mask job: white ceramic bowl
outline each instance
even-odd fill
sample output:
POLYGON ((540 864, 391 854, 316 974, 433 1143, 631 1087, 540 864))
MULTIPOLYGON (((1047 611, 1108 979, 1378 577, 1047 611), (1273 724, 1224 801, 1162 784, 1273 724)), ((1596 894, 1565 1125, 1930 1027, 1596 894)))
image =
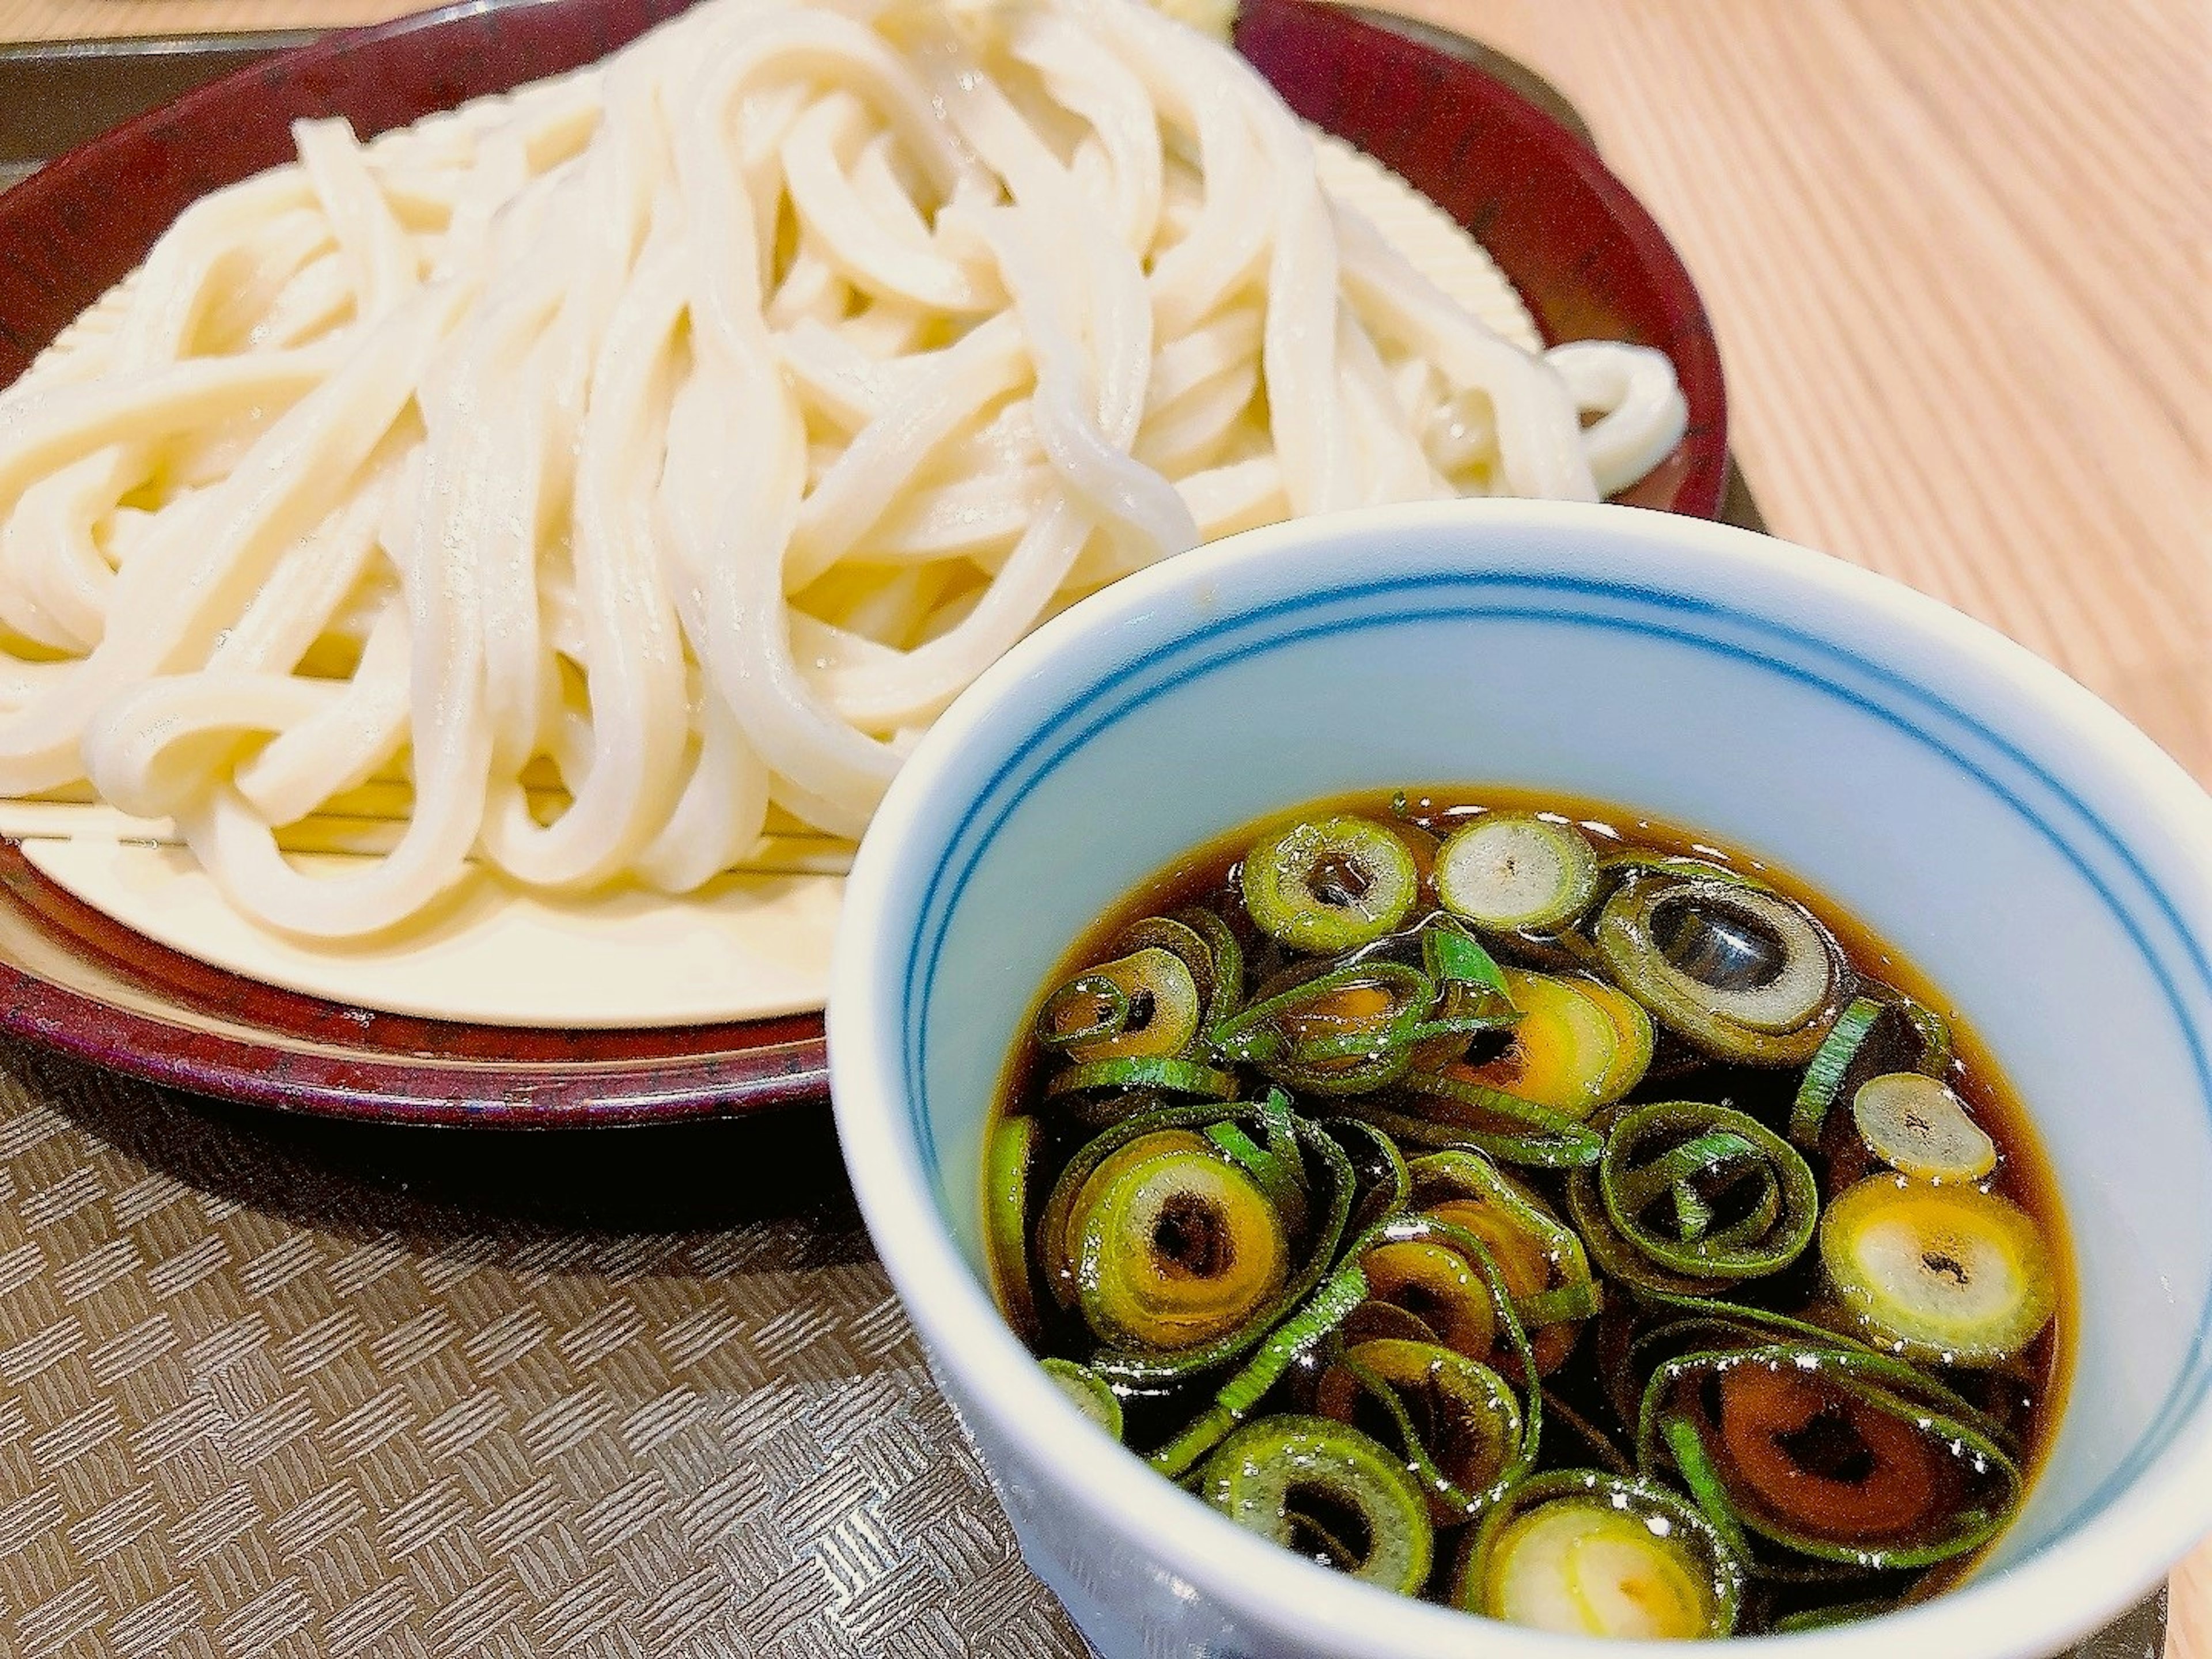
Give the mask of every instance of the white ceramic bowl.
POLYGON ((1845 564, 1726 526, 1620 508, 1477 502, 1370 512, 1281 526, 1218 544, 1122 582, 1039 631, 963 696, 910 759, 877 817, 850 880, 828 1016, 833 1085, 844 1152, 874 1241, 1003 1497, 1026 1555, 1103 1655, 1616 1656, 1637 1648, 1532 1633, 1392 1596, 1316 1567, 1239 1530, 1088 1425, 1000 1322, 981 1276, 980 1140, 1017 1023, 1068 941, 1141 879, 1216 834, 1321 795, 1407 782, 1503 781, 1637 806, 1781 863, 1901 948, 1946 991, 1996 1054, 2039 1128, 2057 1173, 2081 1285, 2070 1405, 2021 1515, 1967 1585, 1927 1605, 1834 1632, 1774 1640, 1771 1652, 1844 1659, 2042 1659, 2139 1597, 2212 1520, 2212 800, 2137 732, 2053 668, 1947 608, 1845 564))

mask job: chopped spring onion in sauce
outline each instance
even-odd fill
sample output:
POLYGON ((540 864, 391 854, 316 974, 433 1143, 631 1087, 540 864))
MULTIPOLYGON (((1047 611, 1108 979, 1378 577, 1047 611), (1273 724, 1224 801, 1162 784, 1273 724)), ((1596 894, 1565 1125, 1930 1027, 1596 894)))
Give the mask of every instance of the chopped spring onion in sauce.
POLYGON ((1199 1345, 1236 1328, 1279 1291, 1287 1273, 1287 1247, 1277 1213, 1249 1176, 1190 1130, 1170 1129, 1140 1138, 1104 1159, 1078 1194, 1070 1218, 1069 1246, 1081 1309, 1094 1331, 1107 1342, 1144 1349, 1172 1350, 1199 1345))
POLYGON ((1204 1499, 1238 1524, 1354 1577, 1406 1594, 1416 1593, 1428 1577, 1435 1547, 1426 1498, 1398 1458, 1360 1431, 1328 1419, 1286 1414, 1249 1425, 1227 1438, 1206 1463, 1199 1487, 1204 1499))
POLYGON ((1874 1154, 1905 1176, 1929 1182, 1970 1182, 1980 1180, 1996 1166, 1996 1147, 1989 1134, 1969 1116, 1956 1094, 1942 1082, 1916 1072, 1888 1073, 1871 1079, 1858 1089, 1853 1103, 1853 1117, 1861 1138, 1874 1154))
POLYGON ((1580 915, 1595 892, 1598 873, 1596 858, 1587 839, 1572 824, 1531 816, 1488 812, 1452 834, 1437 855, 1434 880, 1438 897, 1447 909, 1483 928, 1503 932, 1548 929, 1580 915))
POLYGON ((1042 1361, 1044 1370, 1087 1418, 1115 1439, 1122 1437, 1125 1417, 1120 1400, 1105 1379, 1086 1367, 1064 1358, 1054 1357, 1042 1361))
POLYGON ((1318 951, 1342 951, 1370 942, 1398 927, 1418 896, 1419 878, 1413 856, 1403 840, 1379 824, 1362 818, 1341 816, 1297 823, 1252 848, 1243 861, 1242 890, 1250 919, 1262 932, 1287 946, 1318 951))
POLYGON ((1401 795, 1326 808, 1186 860, 1070 955, 1022 1029, 1005 1114, 986 1136, 984 1232, 1006 1315, 1071 1400, 1147 1463, 1239 1523, 1328 1568, 1489 1616, 1570 1634, 1665 1639, 1787 1632, 1871 1615, 1938 1590, 2008 1523, 2048 1433, 2059 1352, 2061 1250, 2024 1135, 1971 1039, 1910 990, 1910 970, 1773 872, 1623 814, 1401 795))
MULTIPOLYGON (((1445 1069, 1445 1074, 1540 1105, 1579 1121, 1641 1079, 1633 1026, 1594 983, 1508 969, 1504 975, 1507 998, 1519 1015, 1498 1054, 1479 1063, 1463 1062, 1445 1069)), ((1648 1064, 1650 1044, 1646 1023, 1643 1059, 1648 1064)))
MULTIPOLYGON (((1198 1031, 1201 1012, 1200 990, 1184 958, 1165 949, 1150 947, 1091 969, 1073 984, 1104 981, 1118 991, 1123 1012, 1118 1024, 1096 1036, 1063 1040, 1064 1051, 1074 1060, 1085 1063, 1121 1058, 1168 1058, 1182 1054, 1198 1031)), ((1048 1017, 1056 1005, 1048 1003, 1048 1017)))
POLYGON ((1498 1495, 1502 1486, 1524 1469, 1529 1452, 1521 1407, 1511 1386, 1494 1370, 1457 1352, 1416 1340, 1380 1339, 1352 1343, 1323 1374, 1316 1389, 1316 1408, 1322 1415, 1365 1428, 1384 1444, 1395 1444, 1429 1497, 1432 1518, 1441 1525, 1465 1519, 1498 1495))
POLYGON ((1878 1175, 1860 1182, 1832 1200, 1820 1224, 1820 1254, 1836 1294, 1866 1340, 1911 1359, 1948 1366, 1985 1367, 2019 1354, 2041 1333, 2055 1312, 2055 1277, 2046 1243, 2032 1217, 2006 1198, 1967 1186, 1935 1186, 1878 1175))
POLYGON ((1707 1638, 1731 1634, 1742 1594, 1744 1568, 1709 1522, 1675 1494, 1656 1483, 1587 1471, 1565 1471, 1531 1481, 1484 1522, 1461 1584, 1460 1605, 1504 1620, 1558 1633, 1650 1640, 1707 1638))
POLYGON ((1811 1060, 1832 1021, 1838 947, 1818 921, 1793 901, 1735 884, 1700 879, 1676 882, 1649 880, 1627 883, 1607 903, 1595 928, 1595 939, 1620 987, 1643 1003, 1661 1023, 1716 1057, 1754 1064, 1802 1066, 1811 1060))

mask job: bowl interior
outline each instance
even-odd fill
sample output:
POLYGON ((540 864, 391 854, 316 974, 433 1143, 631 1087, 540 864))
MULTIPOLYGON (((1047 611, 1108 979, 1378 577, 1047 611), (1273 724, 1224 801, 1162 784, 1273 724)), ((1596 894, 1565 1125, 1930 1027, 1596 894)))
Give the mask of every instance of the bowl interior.
MULTIPOLYGON (((2211 981, 2203 941, 2212 933, 2211 802, 2084 694, 1961 619, 1854 570, 1735 531, 1613 509, 1462 504, 1260 532, 1101 597, 1010 659, 918 760, 872 890, 871 1004, 896 1020, 895 1065, 919 1168, 971 1273, 981 1275, 979 1143, 1014 1026, 1066 943, 1139 880, 1221 831, 1323 794, 1415 782, 1504 782, 1632 805, 1780 863, 1901 948, 1988 1042, 2038 1128, 2057 1171, 2082 1291, 2072 1315, 2073 1407, 1993 1567, 2020 1560, 2096 1517, 2203 1411, 2212 1272, 2211 981), (2113 758, 2125 739, 2143 750, 2135 773, 2113 758)), ((990 1376, 961 1378, 988 1403, 990 1376)))

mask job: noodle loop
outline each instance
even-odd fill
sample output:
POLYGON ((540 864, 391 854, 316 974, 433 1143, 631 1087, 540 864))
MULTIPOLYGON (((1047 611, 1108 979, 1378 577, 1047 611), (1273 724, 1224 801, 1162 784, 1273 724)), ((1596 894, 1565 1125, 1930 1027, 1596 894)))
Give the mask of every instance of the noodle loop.
POLYGON ((532 887, 572 890, 626 878, 682 893, 748 858, 776 811, 836 836, 858 836, 913 739, 967 684, 1037 623, 1105 582, 1207 539, 1290 515, 1457 493, 1595 497, 1648 471, 1679 441, 1684 404, 1662 356, 1604 343, 1524 352, 1419 277, 1317 172, 1314 138, 1228 48, 1129 0, 938 5, 908 0, 711 0, 592 67, 359 144, 341 121, 301 123, 297 161, 218 191, 180 216, 137 273, 0 400, 0 793, 93 788, 129 814, 170 818, 231 903, 264 925, 318 939, 376 934, 426 909, 477 861, 532 887), (289 863, 276 834, 369 790, 406 821, 336 878, 289 863))

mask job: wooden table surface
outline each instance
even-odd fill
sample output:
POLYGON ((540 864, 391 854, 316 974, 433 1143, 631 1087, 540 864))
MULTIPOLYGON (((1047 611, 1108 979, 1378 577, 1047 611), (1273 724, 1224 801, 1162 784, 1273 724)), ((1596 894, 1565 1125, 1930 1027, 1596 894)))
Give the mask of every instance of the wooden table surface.
MULTIPOLYGON (((1715 318, 1729 385, 1734 445, 1774 531, 1905 580, 1993 624, 2075 676, 2130 717, 2203 781, 2212 784, 2212 4, 2204 0, 1831 0, 1788 6, 1765 0, 1394 0, 1405 9, 1483 39, 1547 76, 1587 115, 1608 158, 1676 240, 1715 318)), ((0 0, 0 40, 348 24, 413 10, 407 0, 0 0)), ((2169 1659, 2212 1659, 2212 1541, 2176 1574, 2169 1659)))

